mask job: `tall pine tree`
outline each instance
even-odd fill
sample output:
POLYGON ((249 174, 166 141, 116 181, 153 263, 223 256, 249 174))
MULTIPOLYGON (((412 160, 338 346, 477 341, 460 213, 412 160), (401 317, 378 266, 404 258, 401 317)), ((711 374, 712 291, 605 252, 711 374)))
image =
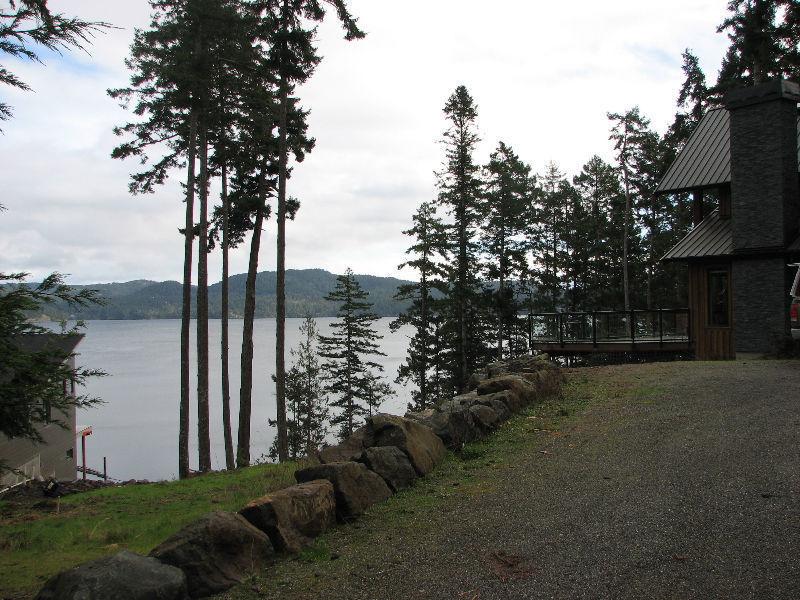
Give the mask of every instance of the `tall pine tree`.
POLYGON ((320 336, 321 355, 325 360, 323 367, 325 374, 325 391, 331 399, 329 404, 338 410, 331 419, 331 424, 338 427, 338 437, 343 440, 350 436, 366 416, 377 410, 387 393, 387 388, 380 378, 384 368, 371 357, 386 356, 379 349, 379 341, 382 337, 376 331, 373 324, 379 319, 372 311, 372 304, 367 300, 369 293, 362 289, 351 270, 347 269, 345 274, 337 276, 336 286, 324 299, 338 303, 337 320, 331 325, 332 333, 328 336, 320 336))
POLYGON ((448 288, 446 298, 447 317, 443 329, 452 355, 449 368, 452 389, 459 392, 465 388, 469 375, 487 356, 484 327, 481 321, 483 298, 479 277, 478 230, 485 216, 485 203, 481 192, 480 169, 473 156, 479 141, 476 124, 477 108, 465 86, 458 86, 446 103, 443 111, 450 125, 444 134, 445 157, 442 171, 437 173, 439 193, 437 202, 449 214, 447 250, 453 260, 448 269, 448 288))
POLYGON ((324 19, 327 5, 334 9, 345 31, 345 39, 350 40, 362 38, 365 34, 357 27, 357 20, 350 14, 345 0, 259 0, 255 3, 265 18, 264 39, 270 50, 270 65, 277 77, 278 95, 278 177, 276 218, 277 222, 276 329, 276 395, 279 459, 286 460, 288 456, 285 398, 285 262, 286 240, 285 226, 289 213, 287 197, 287 181, 289 176, 290 126, 288 117, 291 105, 297 102, 293 97, 296 87, 309 79, 319 61, 314 42, 317 24, 324 19))
POLYGON ((516 297, 515 282, 522 277, 526 263, 524 234, 527 215, 533 194, 534 186, 531 176, 531 168, 520 160, 511 147, 501 141, 485 168, 485 196, 487 216, 481 232, 481 243, 485 258, 483 272, 487 280, 498 285, 491 296, 497 360, 502 360, 507 349, 511 349, 511 341, 520 325, 517 315, 519 307, 516 297))
POLYGON ((413 238, 413 243, 406 252, 412 257, 397 268, 410 268, 417 272, 418 281, 399 286, 395 299, 409 302, 409 307, 390 325, 394 331, 407 324, 415 330, 411 337, 405 362, 399 368, 396 383, 412 382, 416 388, 412 390, 412 401, 409 405, 409 410, 423 410, 434 405, 443 386, 437 375, 437 368, 440 364, 442 352, 441 340, 436 334, 437 314, 440 302, 436 298, 437 292, 440 300, 445 288, 444 276, 446 272, 442 262, 445 257, 446 239, 446 228, 436 214, 433 204, 423 202, 413 217, 413 226, 402 233, 413 238))

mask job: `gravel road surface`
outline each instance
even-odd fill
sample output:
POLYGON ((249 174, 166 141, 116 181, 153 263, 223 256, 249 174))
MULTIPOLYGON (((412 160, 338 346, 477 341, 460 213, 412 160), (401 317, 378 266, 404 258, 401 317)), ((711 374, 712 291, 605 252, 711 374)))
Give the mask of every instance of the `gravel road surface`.
POLYGON ((555 598, 717 598, 800 599, 800 362, 742 361, 727 363, 668 363, 573 370, 569 377, 587 378, 592 386, 628 380, 639 392, 591 405, 556 434, 544 432, 536 444, 521 444, 514 460, 493 471, 474 492, 449 499, 443 509, 408 528, 408 535, 386 534, 378 519, 367 517, 353 531, 329 540, 336 559, 318 569, 312 562, 292 566, 246 590, 247 597, 354 599, 462 599, 473 600, 555 598), (293 579, 291 569, 315 570, 313 586, 293 579))

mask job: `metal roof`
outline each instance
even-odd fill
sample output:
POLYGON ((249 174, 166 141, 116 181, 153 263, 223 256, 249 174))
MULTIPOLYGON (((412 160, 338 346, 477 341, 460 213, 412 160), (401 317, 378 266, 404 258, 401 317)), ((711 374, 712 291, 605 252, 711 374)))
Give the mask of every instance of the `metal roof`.
MULTIPOLYGON (((670 167, 656 189, 656 194, 671 193, 719 186, 731 182, 730 153, 730 112, 724 108, 716 108, 707 111, 687 143, 670 167)), ((798 118, 798 163, 800 171, 800 118, 798 118)))
POLYGON ((48 333, 42 333, 40 334, 22 334, 15 337, 16 345, 25 352, 35 353, 42 352, 51 352, 57 355, 69 356, 75 349, 84 336, 83 334, 76 334, 60 335, 48 333))
POLYGON ((707 111, 685 146, 678 155, 657 187, 656 193, 675 192, 719 185, 730 181, 730 118, 728 110, 723 107, 707 111))
POLYGON ((697 258, 727 256, 733 254, 733 246, 731 222, 729 219, 720 219, 718 210, 715 210, 671 249, 667 253, 661 260, 665 261, 674 260, 683 260, 697 258))

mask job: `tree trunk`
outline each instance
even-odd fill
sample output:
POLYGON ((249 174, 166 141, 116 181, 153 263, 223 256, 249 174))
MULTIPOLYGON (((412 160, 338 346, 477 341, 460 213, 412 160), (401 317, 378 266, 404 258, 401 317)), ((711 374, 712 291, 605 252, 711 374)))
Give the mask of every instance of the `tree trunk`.
MULTIPOLYGON (((423 269, 421 273, 420 290, 420 319, 421 351, 419 359, 419 380, 418 384, 422 409, 427 408, 428 401, 427 371, 429 362, 428 355, 429 344, 428 335, 428 295, 427 272, 423 269)), ((423 256, 423 264, 427 263, 427 256, 423 256)))
POLYGON ((181 345, 180 356, 181 367, 180 380, 179 443, 179 477, 183 479, 188 477, 190 472, 189 461, 190 373, 190 333, 192 282, 192 263, 194 228, 194 214, 195 174, 197 123, 197 112, 194 108, 190 114, 187 159, 186 203, 184 240, 184 267, 182 293, 181 345))
POLYGON ((208 269, 207 265, 208 251, 208 153, 206 116, 204 112, 199 138, 200 152, 200 176, 199 180, 200 216, 198 259, 197 320, 197 369, 198 443, 199 472, 211 471, 209 409, 209 355, 208 332, 208 269))
MULTIPOLYGON (((286 416, 285 373, 285 325, 286 315, 285 292, 285 246, 287 162, 287 132, 288 90, 285 80, 281 81, 281 91, 279 125, 279 161, 277 215, 277 252, 276 285, 276 371, 275 375, 276 387, 276 414, 278 442, 278 457, 280 462, 288 461, 288 436, 286 416)), ((286 10, 286 2, 283 9, 286 10)))
POLYGON ((221 178, 222 189, 221 193, 223 225, 222 230, 222 255, 221 310, 221 364, 222 394, 222 412, 226 467, 229 470, 235 469, 235 463, 232 438, 230 410, 229 350, 229 210, 227 165, 225 155, 222 159, 221 178))
POLYGON ((623 173, 625 190, 625 210, 623 230, 623 281, 624 307, 625 311, 630 311, 629 277, 628 254, 630 220, 631 206, 631 198, 629 186, 629 181, 626 166, 623 173))
POLYGON ((262 168, 259 185, 260 189, 254 227, 251 241, 248 271, 246 283, 241 356, 241 379, 237 455, 237 466, 241 468, 250 465, 250 443, 252 403, 253 363, 253 335, 255 304, 255 289, 262 229, 264 220, 266 196, 266 163, 262 168))

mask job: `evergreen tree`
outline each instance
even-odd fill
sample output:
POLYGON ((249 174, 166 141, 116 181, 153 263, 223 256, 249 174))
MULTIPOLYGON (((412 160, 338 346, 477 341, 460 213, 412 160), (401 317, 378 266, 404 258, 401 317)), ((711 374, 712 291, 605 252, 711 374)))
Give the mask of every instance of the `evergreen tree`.
POLYGON ((134 101, 133 113, 143 119, 114 129, 115 134, 133 138, 119 145, 112 153, 113 158, 139 157, 146 164, 149 152, 167 149, 156 163, 133 175, 129 188, 132 193, 152 193, 156 186, 165 182, 171 170, 178 167, 185 157, 186 165, 184 247, 183 301, 181 332, 181 387, 179 433, 179 477, 184 478, 189 475, 189 456, 188 452, 190 387, 189 343, 193 242, 195 236, 194 211, 196 180, 197 137, 200 106, 204 46, 202 31, 202 0, 150 1, 153 12, 150 29, 136 31, 127 65, 133 71, 130 87, 108 91, 111 96, 122 101, 124 107, 134 101))
POLYGON ((636 188, 634 180, 637 176, 637 165, 640 164, 642 147, 645 142, 646 133, 649 126, 649 121, 641 115, 637 106, 624 113, 608 113, 608 117, 612 124, 610 140, 614 141, 615 157, 622 181, 625 203, 622 244, 623 248, 623 287, 624 309, 628 312, 631 308, 631 265, 630 254, 631 240, 634 234, 634 207, 636 188))
MULTIPOLYGON (((45 49, 59 54, 62 50, 76 49, 84 50, 96 33, 110 27, 109 23, 85 21, 79 18, 51 11, 47 0, 10 0, 0 11, 0 54, 42 63, 41 51, 45 49)), ((30 86, 5 67, 0 66, 0 85, 7 85, 25 91, 31 91, 30 86)), ((12 115, 12 108, 7 104, 0 101, 0 121, 9 120, 12 115)))
POLYGON ((616 309, 623 305, 622 285, 623 277, 622 266, 623 262, 621 241, 623 237, 624 223, 624 198, 616 170, 595 154, 583 167, 581 171, 573 180, 573 186, 581 198, 587 214, 587 221, 582 238, 586 246, 587 258, 585 281, 585 308, 593 310, 616 309))
POLYGON ((336 287, 324 298, 329 301, 339 303, 337 319, 331 326, 333 330, 331 336, 320 336, 321 356, 326 359, 323 365, 326 380, 325 391, 331 398, 330 405, 339 410, 331 419, 331 424, 338 427, 338 437, 343 440, 350 436, 361 422, 363 417, 374 412, 388 393, 388 388, 379 380, 384 368, 370 357, 386 355, 379 350, 378 340, 382 337, 374 330, 374 324, 379 318, 371 312, 372 304, 367 301, 368 293, 362 289, 351 270, 347 269, 346 274, 337 276, 336 287))
POLYGON ((286 220, 289 213, 287 199, 287 180, 290 174, 288 163, 290 148, 289 116, 290 104, 297 102, 293 96, 297 85, 304 83, 312 74, 320 59, 314 46, 315 25, 325 19, 325 4, 334 8, 338 18, 345 30, 345 39, 350 40, 362 38, 364 34, 358 27, 356 21, 350 14, 345 0, 259 0, 255 3, 265 16, 264 40, 270 49, 269 62, 277 77, 279 111, 278 124, 278 147, 277 231, 276 332, 276 396, 279 458, 286 461, 288 454, 285 385, 285 253, 286 245, 285 230, 286 220))
POLYGON ((531 264, 537 267, 536 283, 540 296, 540 303, 550 311, 556 311, 560 304, 563 275, 565 260, 562 236, 565 225, 565 203, 563 182, 565 175, 553 161, 547 164, 545 174, 540 178, 542 187, 538 204, 534 213, 536 221, 529 225, 527 237, 532 255, 531 264))
POLYGON ((731 43, 723 60, 714 91, 719 102, 724 92, 732 88, 762 83, 772 76, 784 75, 781 62, 783 51, 776 19, 781 0, 730 0, 728 4, 729 15, 718 27, 718 32, 726 32, 731 43))
MULTIPOLYGON (((329 409, 323 387, 322 370, 318 349, 319 333, 314 319, 307 315, 300 327, 301 340, 297 349, 289 351, 294 360, 287 374, 287 426, 289 454, 290 459, 294 460, 310 455, 324 443, 327 432, 327 423, 329 416, 329 409)), ((270 450, 270 456, 274 459, 278 458, 278 441, 276 437, 270 450)))
POLYGON ((418 282, 401 285, 394 299, 400 301, 410 301, 409 307, 390 324, 394 331, 405 325, 411 326, 415 330, 410 339, 408 351, 405 361, 399 368, 396 382, 401 384, 410 381, 415 385, 408 408, 417 411, 432 407, 437 399, 441 386, 436 374, 436 366, 441 357, 441 341, 435 334, 437 303, 433 295, 437 292, 441 295, 445 289, 444 277, 446 273, 441 261, 445 258, 446 236, 445 226, 436 215, 434 206, 430 203, 423 203, 413 217, 413 226, 402 233, 413 238, 414 242, 406 252, 413 257, 397 268, 409 267, 416 271, 419 278, 418 282))
POLYGON ((452 388, 459 391, 465 388, 469 375, 488 355, 481 318, 483 297, 479 279, 478 242, 477 231, 484 219, 485 205, 481 192, 480 169, 473 157, 479 139, 476 129, 477 109, 466 87, 460 85, 448 99, 443 111, 450 125, 444 134, 445 159, 442 172, 437 173, 439 193, 438 202, 447 212, 451 220, 447 225, 448 230, 447 251, 453 259, 448 269, 448 288, 446 298, 447 319, 443 329, 451 353, 450 376, 452 388))
MULTIPOLYGON (((101 401, 96 397, 66 393, 69 386, 83 385, 88 378, 105 375, 103 371, 71 366, 69 359, 76 355, 65 351, 63 342, 80 335, 83 325, 80 321, 72 329, 56 332, 30 322, 29 315, 33 312, 40 311, 43 305, 57 301, 66 302, 71 308, 104 302, 94 290, 86 289, 77 292, 65 284, 61 275, 57 273, 50 275, 33 288, 25 284, 26 273, 0 273, 0 399, 0 434, 12 439, 23 439, 35 443, 44 443, 38 428, 43 424, 52 423, 67 427, 60 419, 72 409, 92 407, 101 401), (37 343, 27 347, 23 344, 28 337, 37 337, 37 343)), ((0 473, 7 467, 0 460, 0 473)))
POLYGON ((524 232, 534 185, 531 178, 530 167, 521 161, 511 148, 501 141, 485 168, 487 216, 481 234, 482 247, 486 258, 484 269, 485 277, 491 282, 497 282, 497 288, 493 293, 493 308, 496 336, 496 356, 501 361, 504 356, 504 348, 511 348, 510 340, 519 326, 517 315, 519 308, 515 293, 514 280, 522 277, 526 261, 524 232))
POLYGON ((709 98, 709 91, 705 76, 699 64, 698 58, 687 48, 682 55, 683 61, 682 69, 685 76, 685 80, 680 89, 677 101, 678 109, 673 122, 665 136, 665 141, 676 157, 686 143, 704 114, 704 110, 709 98))
POLYGON ((592 236, 590 214, 578 190, 565 179, 560 182, 559 195, 563 203, 564 217, 560 235, 562 241, 564 262, 563 276, 564 280, 563 286, 564 302, 569 311, 579 311, 586 308, 586 297, 588 292, 589 266, 592 236))

